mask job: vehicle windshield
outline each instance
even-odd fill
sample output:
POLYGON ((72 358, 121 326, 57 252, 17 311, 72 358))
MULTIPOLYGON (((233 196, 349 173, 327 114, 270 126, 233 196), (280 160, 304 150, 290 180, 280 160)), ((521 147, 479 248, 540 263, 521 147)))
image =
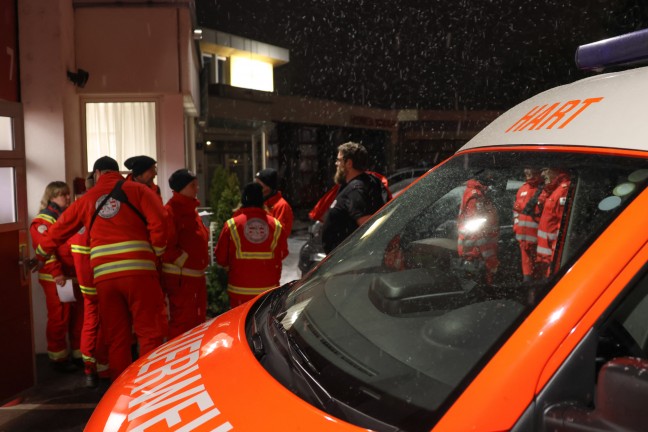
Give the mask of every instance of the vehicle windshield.
POLYGON ((474 152, 456 156, 427 175, 358 229, 307 276, 282 294, 273 308, 275 316, 311 367, 313 376, 328 395, 358 411, 403 430, 428 430, 457 396, 595 238, 645 186, 648 173, 646 160, 626 157, 545 151, 474 152), (527 183, 524 170, 534 175, 527 183), (515 202, 527 203, 514 211, 515 202), (541 212, 551 212, 552 220, 541 212))

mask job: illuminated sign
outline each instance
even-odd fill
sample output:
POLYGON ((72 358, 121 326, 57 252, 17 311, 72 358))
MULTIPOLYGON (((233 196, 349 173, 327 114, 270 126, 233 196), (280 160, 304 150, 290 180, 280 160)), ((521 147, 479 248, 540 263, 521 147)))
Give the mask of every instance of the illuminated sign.
POLYGON ((273 78, 273 68, 272 64, 248 58, 232 56, 230 59, 230 80, 232 86, 270 92, 274 91, 273 78))

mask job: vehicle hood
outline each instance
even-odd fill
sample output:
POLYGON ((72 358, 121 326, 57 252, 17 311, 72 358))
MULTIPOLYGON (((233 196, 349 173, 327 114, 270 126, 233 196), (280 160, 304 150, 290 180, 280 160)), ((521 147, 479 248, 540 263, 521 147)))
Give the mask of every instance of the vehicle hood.
POLYGON ((187 431, 272 430, 308 431, 321 430, 356 431, 363 430, 326 414, 294 395, 267 373, 254 356, 245 337, 244 324, 252 302, 248 303, 205 323, 161 346, 136 361, 113 383, 96 408, 86 427, 85 431, 187 431))

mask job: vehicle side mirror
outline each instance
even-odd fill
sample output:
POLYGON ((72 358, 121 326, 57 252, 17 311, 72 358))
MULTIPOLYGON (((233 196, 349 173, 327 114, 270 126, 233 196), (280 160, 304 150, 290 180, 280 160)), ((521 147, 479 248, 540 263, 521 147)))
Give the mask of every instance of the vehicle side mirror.
POLYGON ((625 357, 612 360, 604 365, 599 373, 594 409, 576 405, 567 401, 550 407, 544 414, 545 425, 544 429, 559 432, 602 431, 609 432, 622 430, 627 431, 645 431, 648 424, 648 411, 646 403, 648 399, 648 360, 634 357, 625 357))

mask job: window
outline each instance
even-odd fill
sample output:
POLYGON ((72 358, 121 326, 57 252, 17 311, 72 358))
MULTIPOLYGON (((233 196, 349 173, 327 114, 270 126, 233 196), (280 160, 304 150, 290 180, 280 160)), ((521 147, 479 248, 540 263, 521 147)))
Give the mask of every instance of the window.
POLYGON ((13 130, 12 119, 9 117, 0 117, 0 151, 9 151, 14 150, 13 134, 13 130))
POLYGON ((17 214, 15 190, 15 179, 16 181, 15 170, 13 167, 0 167, 0 193, 3 197, 3 203, 0 207, 0 224, 12 223, 17 221, 17 214))
POLYGON ((156 158, 156 111, 155 102, 99 102, 97 103, 86 103, 86 127, 87 161, 88 170, 91 170, 95 160, 102 156, 107 155, 115 159, 121 164, 127 158, 137 155, 146 155, 156 158))

